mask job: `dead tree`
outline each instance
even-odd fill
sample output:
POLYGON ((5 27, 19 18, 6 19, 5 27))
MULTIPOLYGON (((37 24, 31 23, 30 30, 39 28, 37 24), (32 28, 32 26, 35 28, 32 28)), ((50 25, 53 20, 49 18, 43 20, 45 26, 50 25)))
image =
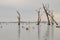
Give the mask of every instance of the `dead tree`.
POLYGON ((18 16, 18 25, 20 25, 20 14, 17 10, 18 16))
POLYGON ((18 18, 17 16, 18 20, 18 34, 19 40, 20 40, 20 14, 17 10, 18 18))
POLYGON ((48 12, 45 6, 44 5, 43 3, 43 8, 46 14, 48 22, 48 26, 47 29, 45 37, 46 35, 46 39, 44 40, 49 40, 49 33, 50 29, 49 31, 50 27, 50 22, 48 12))
POLYGON ((51 24, 52 22, 51 28, 52 26, 51 31, 51 36, 52 40, 54 39, 54 26, 53 26, 55 21, 56 25, 58 25, 58 23, 54 20, 53 16, 54 18, 53 13, 50 14, 48 14, 51 18, 51 24))
POLYGON ((50 21, 49 18, 48 13, 43 3, 43 8, 46 14, 48 22, 48 25, 50 25, 50 21))
POLYGON ((40 24, 41 20, 40 11, 41 8, 40 7, 38 11, 36 10, 38 14, 38 23, 37 21, 38 29, 38 40, 40 40, 40 24))
POLYGON ((57 26, 59 24, 54 20, 53 16, 51 16, 52 15, 48 13, 49 17, 50 16, 53 21, 54 22, 55 22, 57 26))

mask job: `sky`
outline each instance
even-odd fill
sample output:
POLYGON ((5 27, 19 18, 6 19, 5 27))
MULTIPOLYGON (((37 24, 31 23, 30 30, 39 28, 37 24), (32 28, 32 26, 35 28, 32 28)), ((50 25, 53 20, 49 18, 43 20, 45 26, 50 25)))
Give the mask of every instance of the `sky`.
POLYGON ((50 10, 53 10, 55 20, 59 22, 60 18, 59 20, 60 15, 59 17, 60 13, 60 7, 59 3, 60 5, 60 0, 0 0, 0 21, 17 21, 17 16, 18 16, 16 11, 18 10, 20 12, 21 16, 21 20, 24 21, 37 21, 37 12, 34 10, 39 10, 37 9, 41 8, 41 12, 40 15, 42 15, 42 20, 45 20, 46 18, 46 16, 44 12, 42 7, 42 3, 46 4, 48 6, 49 5, 50 10))

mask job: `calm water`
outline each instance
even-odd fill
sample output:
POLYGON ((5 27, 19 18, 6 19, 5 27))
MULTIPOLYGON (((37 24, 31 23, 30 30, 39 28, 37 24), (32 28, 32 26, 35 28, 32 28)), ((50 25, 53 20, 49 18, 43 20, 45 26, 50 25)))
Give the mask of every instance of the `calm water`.
MULTIPOLYGON (((19 36, 18 38, 18 24, 16 23, 1 23, 0 26, 0 40, 18 40, 19 36)), ((20 33, 21 33, 20 36, 20 40, 38 40, 38 27, 35 22, 34 25, 32 22, 31 24, 25 23, 21 23, 21 25, 20 30, 21 28, 20 33), (28 30, 25 29, 28 28, 28 30)), ((47 28, 48 27, 46 23, 41 23, 40 28, 40 38, 41 40, 45 40, 46 36, 45 36, 47 28)), ((56 28, 55 24, 54 26, 54 40, 60 40, 60 28, 56 28)), ((51 37, 51 25, 50 27, 50 34, 49 32, 50 35, 49 40, 53 39, 51 37)))

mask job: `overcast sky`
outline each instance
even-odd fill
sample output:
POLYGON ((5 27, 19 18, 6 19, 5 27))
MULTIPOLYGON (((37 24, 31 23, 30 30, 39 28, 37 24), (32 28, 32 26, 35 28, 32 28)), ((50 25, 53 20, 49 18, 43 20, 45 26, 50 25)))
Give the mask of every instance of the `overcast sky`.
MULTIPOLYGON (((47 6, 49 4, 50 9, 53 10, 55 17, 55 18, 58 22, 60 19, 59 20, 60 14, 60 0, 0 0, 0 21, 17 21, 17 15, 18 17, 16 10, 18 10, 20 12, 21 16, 21 20, 26 21, 26 20, 30 21, 28 20, 32 21, 36 21, 37 19, 37 12, 35 10, 41 7, 42 9, 42 2, 46 4, 47 6)), ((42 21, 43 20, 47 17, 44 17, 45 14, 41 8, 42 21), (42 14, 42 12, 43 12, 43 13, 42 14)))

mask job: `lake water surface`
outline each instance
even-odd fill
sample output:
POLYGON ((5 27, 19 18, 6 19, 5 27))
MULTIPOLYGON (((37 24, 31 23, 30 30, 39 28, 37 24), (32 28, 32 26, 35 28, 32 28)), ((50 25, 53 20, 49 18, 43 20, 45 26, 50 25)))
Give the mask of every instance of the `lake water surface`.
MULTIPOLYGON (((1 23, 0 26, 0 40, 18 40, 19 39, 18 34, 19 36, 18 29, 18 24, 16 23, 1 23)), ((36 23, 29 23, 31 24, 25 23, 21 23, 20 30, 20 40, 38 40, 38 25, 37 27, 36 23), (28 28, 28 30, 25 29, 28 28)), ((40 26, 40 40, 45 40, 46 36, 46 32, 47 28, 48 27, 46 23, 41 23, 40 26)), ((53 35, 54 40, 60 40, 60 28, 56 28, 55 24, 53 27, 54 27, 54 37, 53 35)), ((50 26, 49 39, 49 40, 53 40, 52 39, 51 36, 52 38, 51 33, 51 26, 50 26)), ((60 24, 59 23, 59 25, 60 25, 60 24)))

